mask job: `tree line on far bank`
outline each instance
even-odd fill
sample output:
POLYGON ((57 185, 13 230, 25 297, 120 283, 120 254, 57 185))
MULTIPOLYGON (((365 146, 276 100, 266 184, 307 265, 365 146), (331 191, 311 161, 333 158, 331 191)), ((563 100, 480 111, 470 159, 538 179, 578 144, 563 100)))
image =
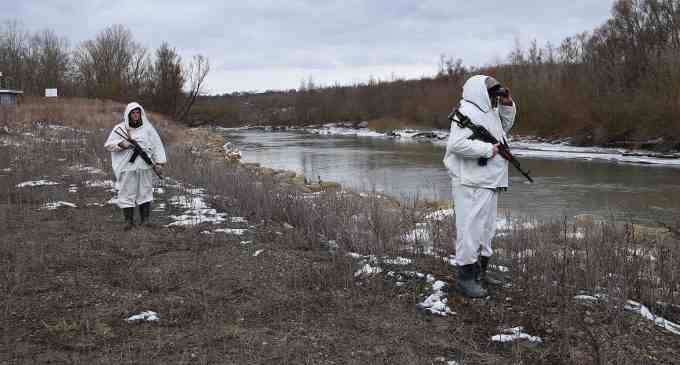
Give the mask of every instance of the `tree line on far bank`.
POLYGON ((200 54, 193 56, 190 62, 185 63, 175 49, 165 42, 155 51, 151 51, 135 41, 130 30, 122 25, 109 26, 96 35, 94 39, 84 41, 72 49, 67 39, 48 29, 32 33, 26 30, 16 21, 7 21, 0 25, 0 70, 3 74, 3 85, 23 90, 27 97, 43 96, 46 88, 57 88, 59 96, 109 99, 123 102, 137 100, 150 109, 161 112, 181 120, 186 118, 203 87, 210 68, 208 59, 200 54))
POLYGON ((547 44, 540 48, 534 40, 527 48, 517 44, 505 63, 485 68, 464 67, 461 60, 450 56, 442 55, 437 75, 417 80, 375 80, 349 86, 317 86, 311 79, 303 81, 299 89, 258 93, 239 93, 201 98, 190 116, 195 122, 218 122, 224 125, 265 122, 276 124, 314 124, 339 121, 380 120, 398 121, 415 126, 448 128, 447 115, 460 98, 462 84, 472 74, 481 73, 493 75, 510 87, 519 106, 517 133, 548 137, 575 137, 576 142, 583 144, 639 145, 641 141, 657 139, 655 146, 662 149, 680 149, 680 74, 680 0, 618 0, 613 5, 610 18, 595 30, 566 38, 558 45, 547 44))

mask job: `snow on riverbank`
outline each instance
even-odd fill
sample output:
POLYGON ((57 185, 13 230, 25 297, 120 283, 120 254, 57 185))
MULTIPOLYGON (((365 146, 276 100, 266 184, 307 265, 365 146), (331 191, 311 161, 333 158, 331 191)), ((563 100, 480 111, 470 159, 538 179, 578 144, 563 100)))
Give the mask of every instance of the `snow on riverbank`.
MULTIPOLYGON (((641 164, 675 167, 680 167, 680 153, 668 154, 662 154, 646 150, 631 150, 619 148, 591 147, 582 147, 570 145, 568 140, 563 140, 554 143, 550 143, 527 137, 510 136, 509 143, 515 155, 520 157, 546 159, 568 159, 609 161, 616 163, 641 164)), ((256 129, 266 131, 298 131, 320 135, 337 136, 352 136, 372 138, 389 138, 401 142, 430 142, 438 145, 445 146, 448 139, 449 131, 438 129, 396 129, 385 131, 378 131, 363 127, 359 128, 348 127, 348 123, 329 123, 321 126, 307 127, 267 127, 257 126, 234 128, 216 128, 226 132, 232 131, 236 132, 251 129, 256 129)))

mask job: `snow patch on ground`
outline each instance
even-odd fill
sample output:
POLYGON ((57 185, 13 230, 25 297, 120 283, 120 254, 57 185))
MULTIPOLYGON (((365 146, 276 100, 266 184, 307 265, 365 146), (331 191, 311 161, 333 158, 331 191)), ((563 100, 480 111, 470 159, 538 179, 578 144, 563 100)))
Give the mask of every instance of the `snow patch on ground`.
MULTIPOLYGON (((430 285, 430 289, 421 302, 417 304, 417 308, 429 313, 444 316, 455 314, 448 306, 447 300, 448 283, 436 279, 432 274, 400 269, 399 271, 387 271, 384 276, 394 282, 396 286, 400 287, 406 285, 406 281, 423 280, 430 285)), ((347 255, 360 262, 360 269, 354 273, 355 278, 370 276, 384 272, 382 265, 403 266, 413 264, 413 260, 408 258, 400 257, 392 257, 386 256, 380 257, 373 255, 367 256, 351 252, 347 255)))
POLYGON ((85 181, 84 182, 85 186, 92 188, 108 188, 110 189, 114 187, 114 182, 111 180, 87 180, 85 181))
POLYGON ((28 181, 20 183, 16 185, 17 188, 30 187, 44 186, 59 185, 59 184, 60 183, 51 181, 45 180, 36 180, 32 181, 28 181))
POLYGON ((398 257, 392 258, 386 257, 382 259, 382 262, 389 265, 408 265, 413 263, 413 260, 406 258, 402 257, 398 257))
POLYGON ((56 201, 58 202, 49 202, 43 205, 41 209, 50 210, 55 210, 59 208, 60 207, 64 207, 77 208, 77 205, 73 203, 61 201, 56 201))
POLYGON ((71 170, 80 172, 84 172, 92 174, 105 174, 103 173, 105 172, 100 169, 88 166, 82 165, 75 165, 68 168, 71 170))
POLYGON ((508 217, 501 217, 497 219, 496 226, 497 230, 502 231, 507 231, 513 229, 513 227, 518 226, 523 229, 533 229, 537 227, 534 223, 508 217))
POLYGON ((170 198, 169 202, 174 206, 185 209, 204 209, 208 208, 207 204, 204 202, 202 197, 198 196, 192 196, 181 195, 170 198))
POLYGON ((216 224, 225 222, 227 217, 227 213, 221 213, 216 210, 211 208, 205 203, 203 189, 192 189, 188 190, 198 195, 180 195, 171 197, 169 201, 171 205, 185 210, 183 215, 172 215, 169 217, 175 221, 167 225, 168 227, 173 226, 191 226, 206 223, 216 224))
POLYGON ((242 235, 246 233, 248 231, 245 229, 237 229, 225 228, 221 228, 219 229, 215 229, 214 232, 217 233, 222 233, 234 235, 242 235))
POLYGON ((157 321, 160 319, 158 313, 157 313, 153 311, 145 311, 135 315, 131 316, 124 320, 128 321, 126 322, 145 321, 157 321))
POLYGON ((368 263, 365 263, 361 268, 354 273, 354 276, 357 277, 364 275, 371 275, 381 273, 383 270, 378 266, 372 266, 368 263))
MULTIPOLYGON (((676 335, 680 335, 680 325, 664 318, 656 315, 646 306, 638 302, 632 300, 628 300, 624 306, 624 309, 630 311, 637 313, 646 319, 652 321, 655 325, 664 329, 676 335)), ((593 296, 581 294, 574 297, 577 300, 583 302, 596 302, 602 300, 607 301, 607 296, 603 294, 597 294, 593 296)))
POLYGON ((428 223, 416 223, 416 228, 410 232, 406 232, 401 235, 401 240, 406 243, 414 244, 418 242, 430 242, 432 239, 431 230, 429 227, 428 223))
POLYGON ((454 215, 454 209, 440 209, 426 215, 425 219, 429 221, 443 221, 447 219, 452 218, 454 215))
POLYGON ((628 300, 626 305, 623 307, 627 310, 635 312, 639 314, 644 318, 653 322, 657 326, 663 328, 676 335, 680 335, 680 325, 679 325, 664 318, 655 315, 644 305, 635 301, 628 300))
POLYGON ((524 332, 524 328, 520 326, 511 328, 502 331, 503 333, 498 335, 492 336, 491 340, 497 342, 510 342, 518 340, 527 340, 531 342, 539 343, 543 342, 542 338, 537 336, 532 336, 524 332))
POLYGON ((214 209, 203 209, 199 210, 194 210, 190 211, 190 214, 174 215, 168 216, 175 221, 167 225, 168 227, 175 226, 191 226, 198 225, 204 223, 218 224, 226 221, 227 213, 219 213, 214 209))
POLYGON ((448 289, 448 285, 446 282, 439 280, 434 280, 433 276, 429 275, 426 280, 433 280, 430 294, 421 302, 415 306, 419 309, 437 315, 442 316, 455 315, 456 313, 451 310, 448 305, 447 293, 448 289))

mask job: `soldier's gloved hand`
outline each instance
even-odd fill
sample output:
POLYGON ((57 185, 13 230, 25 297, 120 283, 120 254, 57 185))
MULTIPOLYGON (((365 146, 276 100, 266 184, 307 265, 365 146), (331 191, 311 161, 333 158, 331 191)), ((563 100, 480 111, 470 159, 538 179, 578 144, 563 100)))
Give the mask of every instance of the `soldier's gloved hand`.
POLYGON ((499 144, 494 144, 493 146, 493 150, 491 158, 495 157, 499 152, 499 144))
POLYGON ((509 89, 505 89, 507 90, 507 95, 502 97, 501 96, 500 102, 502 105, 507 106, 512 106, 514 103, 514 101, 510 93, 510 91, 509 89))
POLYGON ((118 147, 120 147, 122 149, 128 149, 132 147, 132 144, 126 141, 122 141, 118 143, 118 147))

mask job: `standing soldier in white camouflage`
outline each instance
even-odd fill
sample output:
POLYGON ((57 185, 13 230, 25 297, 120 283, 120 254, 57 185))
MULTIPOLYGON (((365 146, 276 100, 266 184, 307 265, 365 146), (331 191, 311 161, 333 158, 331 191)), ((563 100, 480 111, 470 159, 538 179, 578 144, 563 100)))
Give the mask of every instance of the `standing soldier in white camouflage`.
POLYGON ((480 284, 480 280, 490 284, 498 283, 486 275, 490 258, 492 254, 491 242, 495 234, 498 196, 499 192, 507 190, 508 184, 508 161, 499 155, 499 145, 485 142, 472 138, 473 131, 457 123, 466 118, 476 125, 484 127, 499 141, 503 141, 515 122, 516 106, 508 90, 492 77, 477 74, 468 79, 463 86, 463 95, 452 123, 444 161, 452 181, 457 239, 455 246, 455 262, 458 267, 457 289, 465 296, 475 298, 487 296, 487 292, 480 284))
POLYGON ((116 180, 116 188, 118 192, 117 204, 123 211, 126 223, 125 231, 134 227, 134 207, 139 206, 141 225, 148 225, 153 197, 153 179, 155 173, 160 177, 161 166, 167 162, 164 146, 156 130, 147 118, 143 108, 140 104, 134 102, 127 105, 121 122, 115 126, 105 143, 105 148, 111 151, 112 166, 116 180))

